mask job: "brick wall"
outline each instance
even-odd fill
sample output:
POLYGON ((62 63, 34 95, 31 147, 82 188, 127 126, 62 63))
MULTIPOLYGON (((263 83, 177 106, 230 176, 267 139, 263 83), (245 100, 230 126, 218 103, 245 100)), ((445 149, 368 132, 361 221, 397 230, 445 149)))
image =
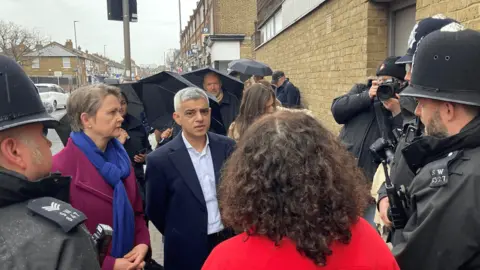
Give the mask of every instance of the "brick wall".
POLYGON ((214 13, 215 34, 245 34, 250 37, 255 31, 254 23, 256 19, 256 0, 244 0, 240 1, 236 0, 216 0, 215 3, 214 13))
POLYGON ((267 63, 275 70, 283 70, 293 83, 300 89, 304 99, 309 107, 324 124, 333 131, 338 131, 339 127, 333 119, 330 109, 333 99, 349 91, 354 83, 365 82, 367 76, 372 75, 379 62, 387 56, 387 11, 383 4, 373 4, 364 0, 328 0, 310 14, 255 51, 256 59, 267 63))
MULTIPOLYGON (((31 61, 25 61, 23 68, 28 75, 35 77, 37 76, 42 77, 54 76, 54 71, 61 71, 64 76, 71 76, 75 78, 76 74, 75 70, 77 65, 77 61, 76 57, 70 57, 70 68, 63 68, 63 62, 62 57, 40 57, 40 67, 37 69, 32 67, 31 61)), ((79 63, 81 70, 85 71, 85 63, 83 59, 79 59, 79 63)), ((80 75, 80 83, 86 82, 86 76, 84 73, 80 75)))
POLYGON ((253 48, 251 39, 255 31, 255 24, 257 13, 257 4, 256 0, 244 0, 240 1, 236 0, 215 0, 214 16, 215 34, 245 34, 245 39, 241 45, 240 54, 241 58, 253 58, 253 48))
POLYGON ((477 30, 480 30, 480 0, 417 0, 417 12, 416 16, 417 20, 427 17, 435 15, 439 13, 445 14, 447 16, 457 20, 465 24, 469 28, 477 30))

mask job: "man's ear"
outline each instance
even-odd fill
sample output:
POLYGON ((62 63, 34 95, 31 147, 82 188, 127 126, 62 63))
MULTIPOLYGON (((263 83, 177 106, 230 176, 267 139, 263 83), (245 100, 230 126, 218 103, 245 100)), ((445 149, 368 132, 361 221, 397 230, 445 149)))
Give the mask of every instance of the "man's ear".
POLYGON ((26 165, 24 161, 21 156, 22 156, 21 150, 19 150, 19 145, 18 140, 17 140, 13 138, 5 138, 0 144, 0 150, 2 157, 7 163, 12 165, 16 167, 20 167, 22 170, 26 169, 26 165))
POLYGON ((459 109, 457 108, 456 107, 453 103, 447 102, 444 103, 446 113, 443 115, 445 118, 444 120, 448 122, 450 122, 454 120, 457 115, 456 109, 459 109))
POLYGON ((181 126, 180 119, 180 114, 176 112, 173 113, 173 118, 176 123, 180 126, 181 126))

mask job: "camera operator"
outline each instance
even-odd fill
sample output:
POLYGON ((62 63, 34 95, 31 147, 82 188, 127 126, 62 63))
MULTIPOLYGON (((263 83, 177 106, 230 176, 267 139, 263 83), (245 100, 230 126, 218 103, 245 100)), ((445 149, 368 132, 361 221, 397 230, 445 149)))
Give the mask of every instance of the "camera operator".
MULTIPOLYGON (((412 97, 401 96, 400 101, 402 110, 402 114, 404 122, 402 131, 402 135, 398 140, 397 148, 395 152, 394 160, 390 165, 390 176, 392 183, 398 187, 403 186, 408 187, 411 183, 415 175, 409 168, 404 159, 401 151, 406 146, 411 143, 414 138, 420 136, 423 131, 423 125, 414 114, 417 105, 416 100, 412 97)), ((410 81, 412 60, 419 41, 432 32, 452 23, 457 23, 454 19, 447 18, 443 15, 439 14, 422 20, 413 28, 408 42, 409 46, 406 55, 400 58, 396 63, 401 64, 406 64, 407 73, 405 77, 405 81, 410 81)), ((388 210, 390 206, 385 185, 382 185, 378 191, 378 208, 380 217, 384 225, 388 227, 392 227, 392 223, 388 216, 388 210)), ((399 242, 401 233, 401 228, 392 228, 390 232, 389 240, 394 246, 399 242)), ((383 168, 378 168, 379 178, 385 180, 383 168)))
POLYGON ((430 34, 423 39, 414 56, 412 78, 410 87, 404 90, 401 95, 418 98, 416 113, 424 124, 426 132, 425 136, 415 140, 402 151, 409 168, 417 173, 408 190, 412 212, 402 234, 402 241, 392 250, 402 270, 419 269, 480 269, 480 218, 479 214, 480 202, 478 198, 480 175, 478 168, 480 161, 480 141, 478 137, 480 130, 480 86, 477 79, 480 72, 479 61, 480 32, 472 30, 463 30, 460 24, 450 24, 440 30, 430 34))
MULTIPOLYGON (((379 163, 375 162, 368 148, 380 137, 389 137, 393 136, 391 131, 395 128, 401 127, 403 121, 400 111, 400 104, 396 95, 400 90, 402 81, 406 74, 405 66, 394 64, 398 57, 388 57, 379 67, 376 73, 377 79, 368 84, 357 84, 346 94, 335 99, 332 104, 331 110, 335 120, 339 124, 344 124, 340 134, 341 141, 346 145, 348 150, 357 158, 358 166, 363 169, 368 179, 371 181, 379 163), (378 93, 379 89, 385 89, 387 93, 380 94, 382 101, 379 100, 378 93)), ((373 220, 375 212, 375 206, 373 205, 366 210, 365 218, 374 226, 373 220)))

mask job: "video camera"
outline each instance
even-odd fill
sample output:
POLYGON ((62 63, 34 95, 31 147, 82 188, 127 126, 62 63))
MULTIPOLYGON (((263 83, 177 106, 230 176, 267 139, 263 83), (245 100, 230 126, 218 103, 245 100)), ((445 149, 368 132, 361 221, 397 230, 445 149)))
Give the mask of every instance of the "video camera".
POLYGON ((373 156, 375 161, 380 163, 381 162, 386 161, 388 165, 389 164, 393 161, 396 145, 393 141, 387 140, 383 138, 378 138, 370 147, 370 151, 373 156))
POLYGON ((392 98, 396 98, 396 94, 398 94, 406 88, 407 84, 407 83, 402 81, 395 78, 391 78, 382 82, 379 86, 377 90, 377 96, 380 101, 385 101, 392 98))
POLYGON ((381 163, 383 166, 385 177, 385 185, 390 205, 390 208, 388 212, 388 218, 392 221, 394 229, 403 229, 408 220, 407 210, 410 208, 406 190, 404 186, 396 187, 392 182, 389 176, 387 165, 392 163, 394 159, 394 153, 397 144, 383 138, 378 138, 370 147, 370 151, 376 161, 381 163))

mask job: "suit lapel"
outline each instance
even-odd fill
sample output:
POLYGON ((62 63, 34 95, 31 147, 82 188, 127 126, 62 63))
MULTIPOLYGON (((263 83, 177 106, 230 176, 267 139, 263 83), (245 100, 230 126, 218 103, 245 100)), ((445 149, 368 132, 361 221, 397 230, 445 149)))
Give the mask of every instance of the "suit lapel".
POLYGON ((180 134, 174 138, 174 144, 172 150, 174 150, 170 153, 169 157, 177 170, 180 173, 181 177, 185 182, 201 205, 206 209, 206 204, 200 184, 199 180, 187 149, 184 143, 181 135, 180 134))
POLYGON ((220 143, 214 138, 208 134, 209 138, 209 145, 215 172, 215 180, 217 185, 219 184, 220 180, 222 166, 225 159, 224 156, 224 151, 223 144, 220 143))

